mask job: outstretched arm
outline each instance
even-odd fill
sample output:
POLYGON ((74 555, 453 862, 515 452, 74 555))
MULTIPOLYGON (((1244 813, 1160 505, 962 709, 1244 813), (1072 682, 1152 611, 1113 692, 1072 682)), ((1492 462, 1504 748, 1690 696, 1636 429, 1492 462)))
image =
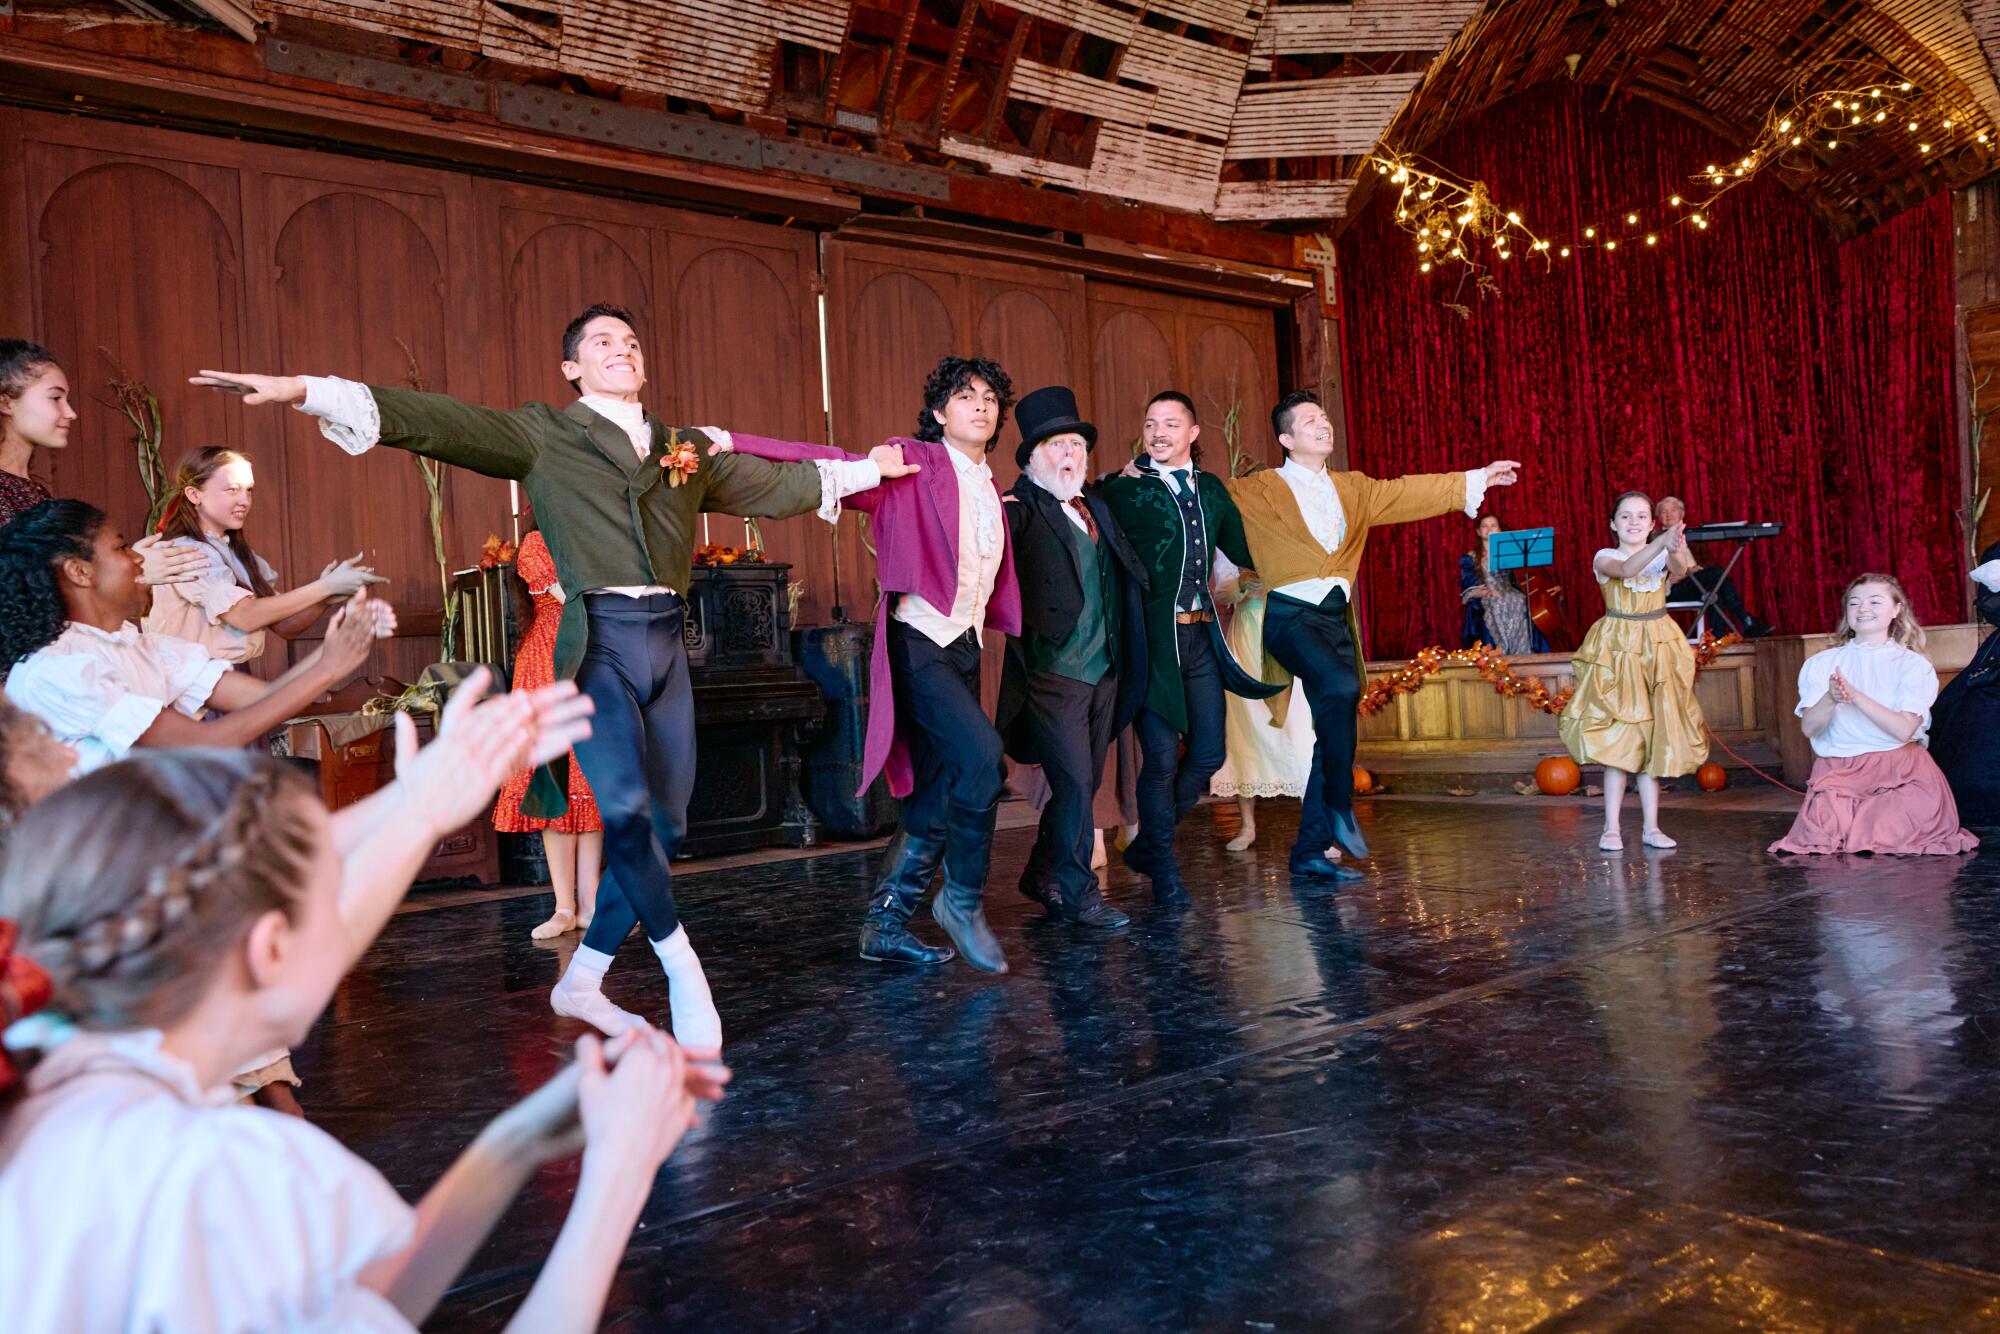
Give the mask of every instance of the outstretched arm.
POLYGON ((713 428, 702 428, 711 441, 704 466, 713 469, 702 508, 747 517, 784 517, 813 511, 828 522, 835 521, 842 506, 873 513, 881 501, 881 484, 918 473, 921 467, 905 462, 899 443, 878 446, 866 456, 855 456, 832 446, 776 440, 713 428))
POLYGON ((1408 475, 1388 480, 1363 479, 1367 522, 1372 526, 1414 521, 1463 509, 1468 516, 1476 515, 1488 488, 1515 484, 1520 464, 1503 460, 1481 468, 1459 472, 1408 475))
POLYGON ((190 378, 190 383, 243 395, 246 406, 282 402, 321 419, 321 431, 350 454, 359 454, 381 442, 490 476, 520 480, 531 472, 541 444, 533 414, 522 410, 503 411, 466 404, 447 395, 365 385, 332 377, 276 376, 205 370, 190 378))

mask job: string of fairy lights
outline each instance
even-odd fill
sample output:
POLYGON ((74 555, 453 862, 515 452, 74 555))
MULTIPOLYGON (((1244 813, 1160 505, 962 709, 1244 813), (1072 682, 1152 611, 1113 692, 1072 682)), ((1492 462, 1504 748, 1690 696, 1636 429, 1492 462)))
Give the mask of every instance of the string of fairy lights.
POLYGON ((1796 97, 1768 116, 1741 159, 1708 162, 1669 198, 1615 210, 1562 232, 1543 232, 1528 220, 1525 209, 1497 201, 1485 181, 1460 177, 1416 155, 1379 145, 1367 163, 1400 188, 1394 222, 1410 238, 1420 272, 1442 271, 1474 276, 1490 286, 1492 266, 1515 258, 1540 259, 1550 268, 1585 257, 1654 250, 1674 236, 1697 236, 1708 230, 1717 201, 1767 170, 1819 170, 1838 160, 1838 154, 1884 134, 1901 134, 1925 162, 1966 152, 1984 153, 1984 171, 1994 166, 1995 130, 1934 109, 1912 82, 1878 72, 1877 77, 1818 89, 1796 97))

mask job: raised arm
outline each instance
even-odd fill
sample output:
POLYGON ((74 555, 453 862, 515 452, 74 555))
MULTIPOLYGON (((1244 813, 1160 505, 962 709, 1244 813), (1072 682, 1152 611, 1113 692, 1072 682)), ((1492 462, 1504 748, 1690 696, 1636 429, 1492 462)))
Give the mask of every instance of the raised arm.
POLYGON ((294 589, 264 597, 249 596, 237 600, 221 614, 220 621, 246 633, 269 627, 285 638, 301 633, 317 620, 325 602, 347 599, 364 587, 389 582, 360 561, 360 552, 354 557, 328 564, 317 579, 294 589))
POLYGON ((1671 550, 1684 525, 1677 525, 1663 531, 1650 542, 1630 555, 1622 557, 1611 551, 1600 552, 1594 562, 1594 571, 1604 579, 1631 578, 1638 577, 1661 553, 1671 550))
POLYGON ((1394 524, 1428 518, 1462 509, 1469 516, 1476 514, 1489 487, 1512 485, 1517 479, 1519 464, 1512 461, 1497 461, 1483 468, 1436 474, 1415 474, 1384 480, 1361 477, 1363 501, 1367 521, 1372 525, 1394 524))
POLYGON ((814 512, 833 522, 842 506, 872 513, 880 504, 884 484, 921 472, 919 465, 906 463, 898 440, 878 446, 865 456, 852 455, 833 446, 779 440, 705 427, 700 433, 710 441, 703 467, 712 470, 702 504, 706 510, 750 517, 781 517, 814 512))
POLYGON ((190 378, 190 383, 243 395, 246 406, 281 402, 321 419, 321 431, 350 454, 360 454, 380 442, 490 476, 519 480, 532 471, 542 440, 538 411, 528 408, 503 411, 467 404, 449 396, 383 386, 368 386, 331 377, 275 376, 205 370, 190 378))

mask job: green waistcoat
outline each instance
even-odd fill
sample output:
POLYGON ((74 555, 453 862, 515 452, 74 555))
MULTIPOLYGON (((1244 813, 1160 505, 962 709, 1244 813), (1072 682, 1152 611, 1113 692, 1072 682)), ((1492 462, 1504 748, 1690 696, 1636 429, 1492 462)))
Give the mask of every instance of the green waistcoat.
POLYGON ((1094 685, 1108 673, 1116 651, 1115 628, 1118 590, 1114 558, 1107 545, 1093 540, 1086 531, 1065 519, 1061 524, 1082 578, 1083 604, 1071 634, 1060 644, 1038 634, 1027 637, 1029 667, 1094 685))
MULTIPOLYGON (((695 430, 668 427, 648 412, 652 450, 641 459, 624 429, 578 402, 561 411, 539 401, 506 411, 470 405, 447 396, 385 386, 369 386, 380 414, 380 442, 521 485, 530 500, 567 596, 554 650, 556 679, 574 678, 588 645, 584 592, 607 587, 658 585, 686 592, 702 512, 762 518, 814 512, 821 504, 820 474, 812 462, 775 462, 731 452, 710 457, 707 437, 695 430), (699 468, 676 487, 661 464, 670 437, 695 444, 699 468)), ((539 818, 555 818, 566 808, 566 775, 538 774, 522 810, 539 818)))
MULTIPOLYGON (((1175 614, 1187 539, 1202 542, 1201 568, 1208 569, 1218 548, 1242 569, 1254 569, 1239 512, 1221 479, 1198 469, 1192 473, 1205 522, 1201 533, 1188 533, 1167 480, 1155 473, 1136 479, 1118 475, 1101 479, 1099 489, 1152 580, 1143 600, 1149 659, 1149 678, 1145 704, 1185 733, 1189 723, 1179 664, 1179 642, 1175 614)), ((1267 697, 1276 691, 1248 678, 1236 665, 1218 631, 1213 637, 1228 690, 1252 697, 1267 697)))

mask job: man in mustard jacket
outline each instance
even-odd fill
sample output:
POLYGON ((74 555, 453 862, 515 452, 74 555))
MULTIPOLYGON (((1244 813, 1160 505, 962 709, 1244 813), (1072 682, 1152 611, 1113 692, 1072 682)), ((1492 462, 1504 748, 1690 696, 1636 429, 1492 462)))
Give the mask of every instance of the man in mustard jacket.
MULTIPOLYGON (((1365 680, 1349 608, 1370 528, 1436 516, 1461 508, 1476 516, 1488 487, 1513 484, 1519 464, 1500 460, 1482 469, 1377 480, 1358 472, 1330 472, 1327 465, 1333 446, 1332 423, 1314 395, 1303 390, 1285 396, 1272 411, 1272 428, 1287 456, 1285 464, 1228 482, 1259 577, 1269 591, 1264 629, 1267 681, 1297 677, 1304 683, 1316 734, 1313 762, 1289 867, 1295 876, 1331 880, 1360 879, 1360 873, 1328 861, 1325 850, 1334 843, 1358 860, 1370 854, 1353 815, 1352 769, 1356 743, 1357 705, 1365 680)), ((1288 696, 1271 699, 1272 725, 1283 726, 1288 696)))

